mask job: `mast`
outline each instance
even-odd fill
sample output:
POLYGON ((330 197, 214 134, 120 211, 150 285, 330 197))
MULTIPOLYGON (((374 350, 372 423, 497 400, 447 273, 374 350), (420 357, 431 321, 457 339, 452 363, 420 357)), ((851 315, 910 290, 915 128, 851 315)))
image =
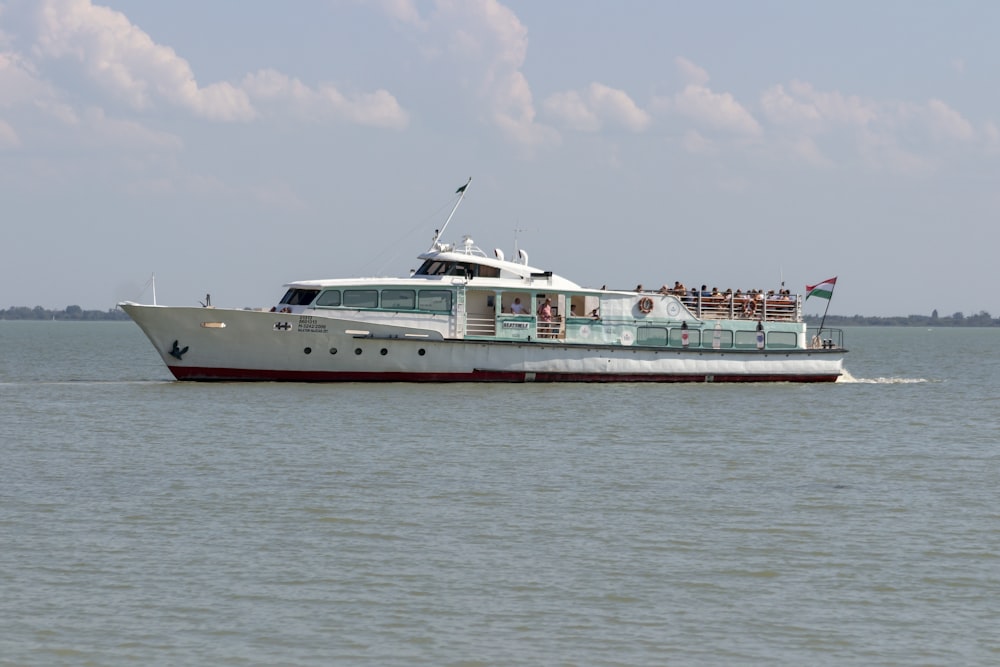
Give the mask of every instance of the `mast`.
POLYGON ((456 194, 460 195, 446 221, 440 230, 436 230, 432 243, 431 250, 435 249, 438 245, 438 242, 456 211, 464 198, 467 188, 471 182, 471 177, 469 177, 468 182, 456 190, 456 194))

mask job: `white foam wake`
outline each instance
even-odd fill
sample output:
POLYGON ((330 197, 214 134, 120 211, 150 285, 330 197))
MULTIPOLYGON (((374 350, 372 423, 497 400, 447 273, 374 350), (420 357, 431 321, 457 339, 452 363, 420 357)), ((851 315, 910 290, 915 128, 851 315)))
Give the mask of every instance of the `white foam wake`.
POLYGON ((880 384, 903 384, 924 383, 930 381, 923 378, 906 378, 890 377, 868 378, 856 378, 845 368, 837 382, 842 383, 880 384))

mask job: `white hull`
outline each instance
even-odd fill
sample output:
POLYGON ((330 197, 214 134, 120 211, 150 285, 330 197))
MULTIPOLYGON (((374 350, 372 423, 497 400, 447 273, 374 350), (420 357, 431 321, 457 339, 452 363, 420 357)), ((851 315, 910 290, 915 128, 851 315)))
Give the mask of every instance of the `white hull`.
POLYGON ((843 350, 811 349, 760 350, 725 350, 568 343, 544 340, 506 341, 444 338, 441 333, 427 328, 404 327, 334 318, 305 317, 298 314, 226 309, 166 307, 127 303, 121 305, 147 335, 175 377, 184 380, 335 381, 443 381, 704 382, 833 382, 842 374, 843 350))

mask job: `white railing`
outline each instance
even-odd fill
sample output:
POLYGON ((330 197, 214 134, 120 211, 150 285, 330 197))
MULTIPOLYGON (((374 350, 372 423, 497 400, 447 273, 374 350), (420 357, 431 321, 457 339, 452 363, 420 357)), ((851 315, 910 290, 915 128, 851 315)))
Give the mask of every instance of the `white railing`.
POLYGON ((466 335, 475 336, 494 336, 496 333, 495 319, 491 317, 480 317, 469 315, 466 318, 466 335))

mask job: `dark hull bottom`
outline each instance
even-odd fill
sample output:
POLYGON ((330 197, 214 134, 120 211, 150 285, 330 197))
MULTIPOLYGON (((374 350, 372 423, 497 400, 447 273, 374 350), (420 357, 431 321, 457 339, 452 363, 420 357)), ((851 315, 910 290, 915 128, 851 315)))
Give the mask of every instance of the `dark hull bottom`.
POLYGON ((171 366, 170 370, 178 380, 195 381, 256 381, 289 382, 500 382, 514 383, 533 382, 613 383, 636 382, 659 383, 772 383, 777 382, 798 383, 836 382, 840 374, 770 374, 736 375, 678 374, 603 374, 475 370, 468 373, 401 372, 359 372, 295 371, 191 367, 171 366))

